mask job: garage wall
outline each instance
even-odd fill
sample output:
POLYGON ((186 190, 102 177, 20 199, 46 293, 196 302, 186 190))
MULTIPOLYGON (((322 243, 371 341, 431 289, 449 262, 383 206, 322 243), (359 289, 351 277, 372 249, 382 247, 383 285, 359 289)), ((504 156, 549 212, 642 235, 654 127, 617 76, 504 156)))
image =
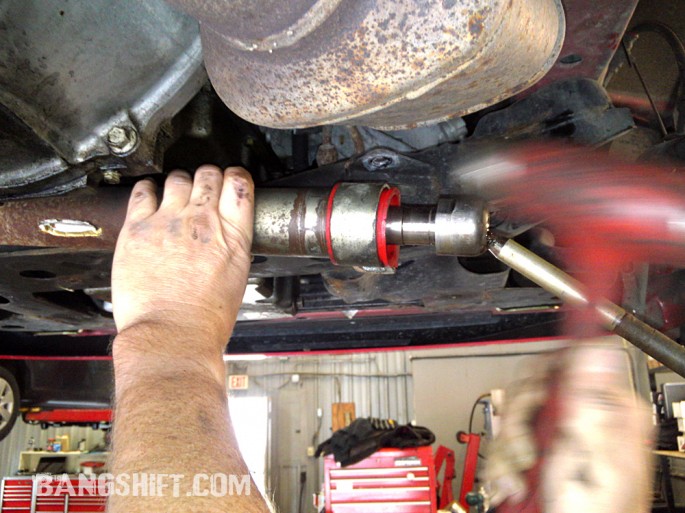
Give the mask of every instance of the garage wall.
POLYGON ((0 443, 0 476, 10 476, 15 474, 18 469, 19 455, 20 451, 26 450, 28 441, 31 436, 36 436, 41 429, 37 426, 31 426, 24 423, 19 419, 16 423, 10 435, 0 443))
POLYGON ((355 402, 356 416, 390 418, 406 423, 413 419, 412 386, 407 355, 402 352, 380 352, 349 355, 301 356, 286 358, 272 358, 259 362, 233 362, 229 364, 229 373, 250 375, 250 387, 248 391, 232 392, 233 396, 260 395, 269 396, 271 403, 270 469, 268 487, 272 492, 272 497, 282 513, 298 513, 300 474, 306 472, 306 483, 303 498, 303 512, 312 512, 312 495, 319 490, 323 478, 321 460, 307 455, 307 449, 331 437, 331 405, 335 402, 355 402), (319 407, 322 411, 321 425, 317 435, 319 420, 316 413, 319 407))
POLYGON ((41 429, 39 425, 31 425, 25 423, 19 418, 10 435, 0 443, 0 476, 8 476, 15 475, 18 469, 20 452, 27 449, 29 439, 33 437, 36 443, 36 447, 46 447, 48 438, 54 438, 61 435, 69 435, 71 447, 76 450, 80 439, 86 439, 87 447, 92 449, 98 446, 105 448, 105 433, 101 430, 96 430, 86 427, 73 427, 41 429))

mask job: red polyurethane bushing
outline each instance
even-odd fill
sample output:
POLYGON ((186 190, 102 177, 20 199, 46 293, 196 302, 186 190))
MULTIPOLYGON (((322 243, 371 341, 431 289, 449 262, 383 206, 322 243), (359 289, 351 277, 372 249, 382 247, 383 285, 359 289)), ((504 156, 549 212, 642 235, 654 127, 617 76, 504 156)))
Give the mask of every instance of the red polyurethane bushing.
POLYGON ((341 183, 336 183, 333 187, 330 192, 328 199, 326 208, 325 229, 325 235, 326 247, 328 255, 331 261, 334 265, 337 264, 333 251, 332 247, 331 228, 331 219, 333 207, 334 198, 341 183))
POLYGON ((386 226, 388 213, 391 206, 395 207, 399 207, 401 198, 400 191, 397 187, 390 187, 383 190, 380 195, 376 221, 376 235, 378 256, 381 263, 384 267, 388 267, 397 268, 399 259, 399 245, 387 244, 386 235, 386 226))

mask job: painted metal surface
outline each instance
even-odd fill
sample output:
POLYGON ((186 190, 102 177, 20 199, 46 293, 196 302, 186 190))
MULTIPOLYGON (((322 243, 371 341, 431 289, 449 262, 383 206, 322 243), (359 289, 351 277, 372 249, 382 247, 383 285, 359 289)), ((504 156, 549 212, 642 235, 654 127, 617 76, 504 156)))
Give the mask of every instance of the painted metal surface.
POLYGON ((433 123, 481 109, 524 90, 540 79, 556 60, 564 38, 564 18, 561 0, 445 0, 439 3, 422 0, 377 0, 299 1, 294 4, 301 11, 299 22, 294 10, 269 0, 252 2, 177 0, 177 4, 200 19, 205 62, 212 84, 231 110, 253 123, 278 128, 287 128, 349 123, 384 128, 407 128, 433 123), (257 28, 249 28, 241 17, 246 9, 254 16, 249 21, 257 28), (294 27, 301 22, 307 27, 294 27))
POLYGON ((96 480, 90 485, 85 485, 76 478, 57 477, 45 479, 38 488, 37 481, 30 477, 18 478, 8 478, 3 479, 0 506, 0 512, 25 513, 44 513, 51 512, 74 513, 97 513, 106 511, 107 488, 96 480), (78 486, 87 487, 82 489, 78 486))
POLYGON ((111 409, 75 409, 61 409, 32 412, 27 412, 24 416, 25 420, 31 422, 60 423, 88 423, 111 422, 113 417, 111 409))
POLYGON ((458 443, 466 444, 466 453, 464 461, 462 480, 459 496, 459 501, 462 506, 468 510, 469 506, 465 496, 474 490, 474 486, 476 478, 481 438, 480 434, 472 433, 466 433, 460 432, 457 436, 458 443))
POLYGON ((566 36, 559 57, 546 75, 533 87, 536 89, 556 81, 576 77, 588 78, 602 82, 607 72, 608 66, 621 41, 622 37, 638 3, 638 0, 563 0, 566 17, 566 36))
POLYGON ((363 461, 341 468, 334 460, 332 455, 326 456, 324 462, 324 473, 325 509, 326 513, 369 512, 378 511, 380 503, 384 512, 391 513, 434 513, 437 509, 435 487, 436 483, 434 462, 431 448, 427 446, 401 449, 389 448, 381 449, 363 461))

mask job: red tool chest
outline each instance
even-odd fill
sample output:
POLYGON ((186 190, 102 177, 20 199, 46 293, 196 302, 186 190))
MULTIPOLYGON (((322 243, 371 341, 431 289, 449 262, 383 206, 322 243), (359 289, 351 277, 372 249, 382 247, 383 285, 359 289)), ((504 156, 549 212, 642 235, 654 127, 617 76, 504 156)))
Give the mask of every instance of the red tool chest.
POLYGON ((345 467, 339 467, 332 455, 326 456, 324 462, 325 484, 325 513, 436 513, 435 471, 432 451, 430 446, 416 448, 400 449, 382 449, 359 463, 345 467))
MULTIPOLYGON (((44 512, 77 513, 96 513, 105 512, 106 496, 98 494, 98 489, 94 487, 82 493, 72 494, 68 493, 64 486, 57 481, 52 484, 43 484, 43 493, 39 493, 37 482, 30 477, 15 478, 7 477, 2 480, 0 495, 0 513, 40 513, 44 512)), ((78 479, 70 479, 72 490, 83 492, 79 487, 78 479)))

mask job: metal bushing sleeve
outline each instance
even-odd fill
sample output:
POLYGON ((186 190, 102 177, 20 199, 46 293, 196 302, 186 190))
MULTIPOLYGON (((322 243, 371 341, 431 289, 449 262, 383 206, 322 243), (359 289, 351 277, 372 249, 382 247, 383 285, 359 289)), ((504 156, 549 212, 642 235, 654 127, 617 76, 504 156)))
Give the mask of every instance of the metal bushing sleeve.
POLYGON ((482 199, 471 196, 461 196, 459 197, 441 198, 438 203, 435 216, 435 227, 434 237, 436 253, 440 255, 453 255, 467 257, 480 255, 487 250, 487 235, 489 219, 489 213, 485 203, 482 199))
POLYGON ((386 184, 370 183, 338 183, 331 191, 328 201, 326 219, 326 237, 328 254, 332 262, 339 265, 345 265, 379 267, 385 266, 379 255, 377 231, 378 223, 378 209, 383 192, 391 188, 386 184))
POLYGON ((271 255, 325 257, 327 253, 325 226, 325 217, 329 194, 328 189, 258 189, 255 194, 255 213, 252 252, 258 255, 271 255))

